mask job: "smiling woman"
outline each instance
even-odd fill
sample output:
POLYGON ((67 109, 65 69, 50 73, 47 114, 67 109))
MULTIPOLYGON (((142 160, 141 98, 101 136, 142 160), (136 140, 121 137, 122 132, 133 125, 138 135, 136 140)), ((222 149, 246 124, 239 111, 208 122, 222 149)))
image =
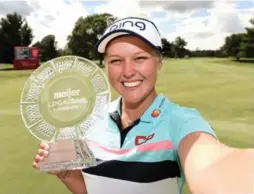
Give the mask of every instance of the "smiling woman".
MULTIPOLYGON (((212 128, 196 109, 184 107, 174 103, 162 94, 158 94, 155 88, 158 71, 161 67, 161 55, 162 45, 159 31, 153 22, 142 18, 128 17, 117 21, 107 28, 96 46, 98 53, 103 54, 105 58, 108 77, 111 85, 121 97, 110 103, 108 111, 105 115, 105 127, 95 129, 87 137, 89 147, 99 161, 98 165, 81 170, 54 172, 50 172, 58 177, 69 189, 74 194, 96 194, 100 193, 107 194, 135 194, 139 193, 154 194, 176 194, 183 193, 183 186, 186 182, 192 194, 204 193, 208 194, 229 193, 253 193, 254 161, 254 150, 250 149, 242 150, 229 147, 220 142, 212 128), (243 164, 240 169, 238 163, 243 164), (143 27, 136 25, 142 23, 143 27)), ((36 169, 48 154, 48 145, 41 144, 33 165, 36 169)))
MULTIPOLYGON (((109 80, 112 86, 118 93, 120 95, 124 97, 124 106, 128 105, 138 104, 145 99, 152 102, 156 95, 155 89, 154 89, 157 77, 157 72, 161 65, 160 56, 158 56, 154 49, 143 41, 136 37, 132 35, 125 35, 113 40, 109 43, 107 48, 107 52, 105 56, 105 60, 107 67, 109 80)), ((133 121, 138 118, 132 118, 133 121)))

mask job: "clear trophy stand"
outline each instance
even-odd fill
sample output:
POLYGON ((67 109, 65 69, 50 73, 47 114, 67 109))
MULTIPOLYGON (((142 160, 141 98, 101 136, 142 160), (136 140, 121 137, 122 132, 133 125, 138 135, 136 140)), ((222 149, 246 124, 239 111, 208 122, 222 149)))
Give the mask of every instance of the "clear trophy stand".
POLYGON ((49 143, 49 156, 40 163, 39 171, 61 170, 68 169, 81 169, 96 165, 96 160, 86 141, 87 134, 94 129, 99 122, 103 119, 107 106, 111 98, 110 87, 106 76, 103 71, 93 62, 84 58, 75 56, 65 56, 50 60, 43 64, 33 72, 25 84, 21 95, 20 108, 23 121, 25 126, 32 135, 42 142, 49 143))

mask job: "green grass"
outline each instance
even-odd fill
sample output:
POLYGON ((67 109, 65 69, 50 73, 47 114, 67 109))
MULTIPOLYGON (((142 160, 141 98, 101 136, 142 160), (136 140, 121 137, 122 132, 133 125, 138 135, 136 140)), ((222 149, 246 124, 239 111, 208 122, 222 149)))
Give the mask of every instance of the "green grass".
MULTIPOLYGON (((254 112, 254 64, 233 62, 227 59, 203 59, 198 58, 194 59, 171 59, 164 62, 163 67, 158 76, 157 91, 167 96, 174 102, 185 106, 197 108, 201 113, 210 123, 216 131, 221 141, 229 145, 237 147, 254 147, 254 122, 253 118, 254 112)), ((33 194, 56 193, 66 194, 69 193, 65 188, 55 177, 42 173, 40 174, 31 167, 34 155, 38 148, 39 141, 33 138, 27 131, 24 126, 19 113, 19 101, 21 92, 26 80, 32 71, 0 71, 0 129, 1 135, 0 137, 1 145, 0 149, 1 159, 0 171, 1 193, 16 194, 33 194)), ((114 92, 113 98, 117 97, 114 92)), ((5 65, 5 68, 10 66, 5 65)))

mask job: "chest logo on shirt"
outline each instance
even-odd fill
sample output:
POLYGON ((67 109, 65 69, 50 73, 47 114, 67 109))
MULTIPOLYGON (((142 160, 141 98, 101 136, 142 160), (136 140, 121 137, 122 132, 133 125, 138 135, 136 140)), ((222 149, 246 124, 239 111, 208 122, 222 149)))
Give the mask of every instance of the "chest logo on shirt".
POLYGON ((160 110, 159 109, 155 109, 152 113, 151 116, 154 118, 158 117, 160 114, 160 110))
POLYGON ((154 137, 155 134, 154 133, 148 136, 136 136, 135 139, 135 144, 136 146, 139 145, 143 144, 150 140, 154 137))

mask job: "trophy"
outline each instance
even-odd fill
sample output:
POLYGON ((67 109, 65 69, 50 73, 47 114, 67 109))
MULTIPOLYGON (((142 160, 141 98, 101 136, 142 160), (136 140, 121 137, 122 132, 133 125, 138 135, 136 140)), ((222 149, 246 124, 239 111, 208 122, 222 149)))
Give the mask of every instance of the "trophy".
POLYGON ((87 135, 102 122, 109 102, 111 97, 110 87, 103 70, 99 68, 96 64, 89 60, 78 56, 65 56, 50 60, 44 63, 32 73, 26 82, 21 95, 20 107, 22 119, 26 127, 32 135, 42 142, 49 143, 49 155, 40 163, 38 171, 42 171, 76 169, 81 169, 96 165, 96 159, 91 150, 86 140, 87 135))

